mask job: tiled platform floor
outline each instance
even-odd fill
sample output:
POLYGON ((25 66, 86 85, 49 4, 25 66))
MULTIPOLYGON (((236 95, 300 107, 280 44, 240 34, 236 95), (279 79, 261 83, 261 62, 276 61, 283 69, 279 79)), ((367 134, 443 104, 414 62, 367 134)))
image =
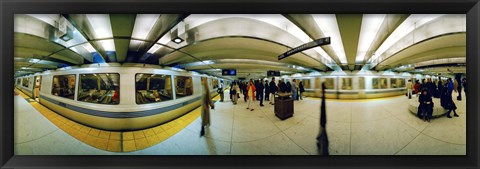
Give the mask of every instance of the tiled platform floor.
MULTIPOLYGON (((205 137, 199 137, 200 125, 200 118, 195 118, 193 122, 185 128, 163 141, 150 147, 141 150, 129 152, 110 152, 95 148, 78 140, 61 130, 30 106, 23 106, 15 108, 15 125, 16 129, 15 148, 15 155, 59 154, 92 155, 104 154, 166 155, 272 155, 312 155, 317 154, 315 140, 319 126, 319 117, 320 99, 310 98, 295 102, 295 113, 293 117, 282 121, 273 114, 273 106, 266 102, 262 108, 255 101, 255 111, 248 111, 242 97, 238 105, 233 105, 225 93, 225 102, 215 102, 216 109, 211 112, 211 124, 205 137), (32 138, 27 140, 23 138, 32 138)), ((456 102, 460 117, 449 119, 445 117, 434 119, 429 123, 419 119, 408 111, 408 99, 404 96, 379 99, 361 100, 327 100, 327 130, 330 142, 330 154, 336 155, 466 155, 466 99, 456 102)), ((15 100, 16 104, 28 105, 24 99, 16 95, 15 100)), ((150 143, 146 137, 144 144, 150 143)))

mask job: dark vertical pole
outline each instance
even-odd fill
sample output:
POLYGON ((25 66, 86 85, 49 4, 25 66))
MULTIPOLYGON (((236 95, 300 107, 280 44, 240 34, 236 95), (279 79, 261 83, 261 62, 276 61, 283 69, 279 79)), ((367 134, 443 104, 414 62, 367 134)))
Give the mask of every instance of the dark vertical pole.
POLYGON ((320 121, 320 128, 319 133, 317 137, 317 141, 318 153, 321 155, 329 155, 329 149, 328 151, 329 144, 326 129, 326 111, 325 92, 325 85, 326 84, 322 83, 322 97, 320 121))

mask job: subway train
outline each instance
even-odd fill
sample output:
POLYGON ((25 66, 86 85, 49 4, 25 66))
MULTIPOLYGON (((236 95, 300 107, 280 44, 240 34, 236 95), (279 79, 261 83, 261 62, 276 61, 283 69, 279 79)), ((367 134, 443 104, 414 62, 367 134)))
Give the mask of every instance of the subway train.
POLYGON ((402 95, 405 95, 406 91, 406 82, 411 79, 413 84, 416 80, 420 80, 427 78, 431 78, 434 80, 438 77, 418 75, 413 75, 409 73, 404 73, 368 71, 344 71, 338 72, 332 71, 330 72, 326 72, 301 75, 295 75, 287 77, 281 77, 292 82, 293 79, 297 79, 297 87, 301 80, 305 89, 304 96, 317 97, 321 97, 321 83, 325 83, 326 88, 325 93, 325 98, 334 99, 362 99, 379 98, 402 95))
POLYGON ((124 64, 106 63, 104 64, 94 64, 73 68, 64 68, 16 78, 15 83, 16 87, 31 98, 36 99, 43 105, 63 116, 85 125, 101 129, 116 131, 135 130, 152 127, 172 120, 192 110, 200 105, 202 90, 201 80, 207 80, 212 97, 217 94, 217 86, 225 79, 180 70, 168 69, 153 65, 124 64))

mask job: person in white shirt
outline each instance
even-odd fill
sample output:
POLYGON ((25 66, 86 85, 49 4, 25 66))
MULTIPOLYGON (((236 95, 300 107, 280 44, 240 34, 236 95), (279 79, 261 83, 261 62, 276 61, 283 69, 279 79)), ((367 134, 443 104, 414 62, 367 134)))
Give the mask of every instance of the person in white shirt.
POLYGON ((407 95, 410 100, 411 98, 413 86, 412 82, 410 81, 412 80, 408 80, 407 85, 406 83, 407 95))

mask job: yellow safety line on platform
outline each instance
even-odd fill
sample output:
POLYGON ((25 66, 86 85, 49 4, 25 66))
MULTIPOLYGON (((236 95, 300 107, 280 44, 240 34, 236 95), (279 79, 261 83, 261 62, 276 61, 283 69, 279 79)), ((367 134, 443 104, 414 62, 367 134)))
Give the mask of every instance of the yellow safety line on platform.
MULTIPOLYGON (((37 102, 29 102, 33 107, 45 117, 59 128, 78 140, 99 149, 112 152, 128 152, 141 150, 155 145, 165 140, 179 132, 200 116, 201 112, 201 108, 199 107, 174 120, 155 127, 136 131, 120 132, 101 130, 86 126, 73 121, 58 114, 42 105, 37 102)), ((22 97, 29 98, 29 97, 17 89, 22 97)), ((213 100, 219 100, 219 95, 213 98, 213 100)))

